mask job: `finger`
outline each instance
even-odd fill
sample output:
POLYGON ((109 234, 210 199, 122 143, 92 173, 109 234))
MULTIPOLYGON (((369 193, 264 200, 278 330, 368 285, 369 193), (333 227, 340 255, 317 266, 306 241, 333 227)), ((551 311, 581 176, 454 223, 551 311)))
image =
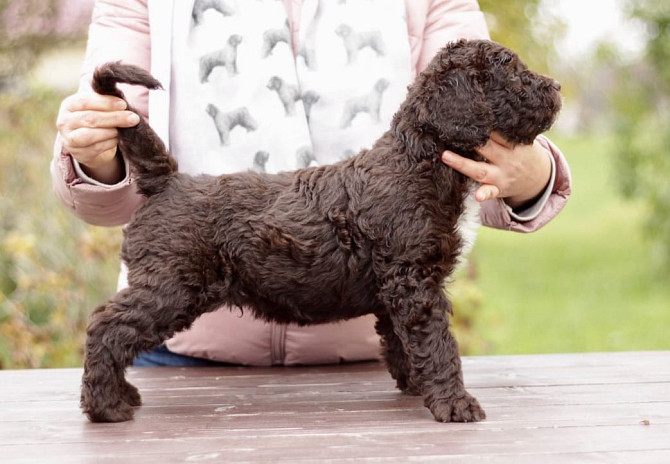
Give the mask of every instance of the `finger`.
POLYGON ((490 140, 491 140, 499 145, 510 149, 514 147, 514 144, 513 144, 506 139, 499 133, 495 131, 493 131, 490 135, 490 140))
POLYGON ((79 127, 100 128, 131 127, 136 125, 139 121, 139 117, 136 113, 128 111, 115 111, 111 112, 93 111, 83 111, 77 113, 77 115, 74 119, 79 121, 79 127))
POLYGON ((98 111, 116 111, 125 110, 127 106, 126 102, 122 99, 117 97, 106 95, 102 95, 92 92, 80 92, 65 99, 63 103, 63 108, 68 111, 73 112, 89 110, 98 111))
POLYGON ((495 183, 497 177, 495 173, 497 168, 489 163, 482 162, 478 162, 449 151, 445 151, 442 156, 442 161, 450 167, 480 183, 495 183))
POLYGON ((115 140, 106 140, 80 151, 76 150, 74 153, 70 152, 73 157, 81 164, 88 167, 95 168, 105 164, 112 160, 116 156, 117 148, 117 144, 115 140))
POLYGON ((87 110, 64 115, 58 119, 57 126, 62 134, 84 128, 94 128, 109 129, 119 127, 131 127, 136 125, 139 121, 139 116, 135 113, 128 111, 115 111, 111 112, 95 111, 85 111, 87 110))
POLYGON ((115 143, 119 132, 114 128, 80 128, 69 132, 63 136, 63 147, 69 152, 74 154, 83 150, 89 150, 98 143, 109 141, 114 141, 115 143))
POLYGON ((480 203, 485 201, 499 197, 501 193, 500 189, 496 185, 488 184, 482 184, 475 192, 475 199, 480 203))
POLYGON ((498 165, 504 158, 506 151, 510 149, 500 143, 491 136, 488 140, 486 144, 480 147, 476 147, 475 150, 478 154, 488 161, 496 165, 498 165))

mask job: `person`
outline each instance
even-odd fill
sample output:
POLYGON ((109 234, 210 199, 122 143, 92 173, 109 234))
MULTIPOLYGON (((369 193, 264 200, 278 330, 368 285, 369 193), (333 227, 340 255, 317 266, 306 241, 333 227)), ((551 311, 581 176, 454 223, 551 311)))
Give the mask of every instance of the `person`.
MULTIPOLYGON (((78 217, 93 225, 112 226, 125 224, 143 200, 134 189, 133 177, 117 148, 117 127, 133 127, 139 120, 120 99, 93 94, 88 83, 97 64, 118 60, 148 68, 163 84, 165 90, 149 93, 141 88, 125 87, 126 96, 169 146, 183 172, 218 174, 244 169, 277 171, 336 161, 370 145, 385 130, 408 85, 444 44, 459 38, 489 38, 484 18, 475 0, 378 0, 329 2, 322 0, 195 1, 99 0, 95 4, 79 90, 61 103, 51 172, 56 196, 78 217)), ((302 327, 269 323, 254 319, 250 311, 223 308, 198 319, 189 330, 179 333, 155 350, 139 355, 135 365, 207 365, 225 363, 260 366, 335 363, 379 358, 379 341, 372 316, 326 325, 302 327)), ((534 232, 556 216, 566 202, 571 188, 569 168, 558 147, 542 136, 531 145, 511 146, 494 133, 479 152, 487 161, 476 162, 446 151, 442 162, 481 183, 473 194, 481 206, 480 220, 486 226, 522 232, 534 232)))

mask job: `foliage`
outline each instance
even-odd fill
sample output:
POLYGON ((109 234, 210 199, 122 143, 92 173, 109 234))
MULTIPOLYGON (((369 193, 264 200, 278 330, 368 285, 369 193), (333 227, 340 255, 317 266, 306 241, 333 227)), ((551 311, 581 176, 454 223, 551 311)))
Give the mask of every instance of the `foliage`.
POLYGON ((523 60, 532 68, 542 72, 547 72, 549 65, 555 58, 554 41, 563 31, 563 24, 554 17, 545 17, 542 21, 538 21, 541 15, 542 0, 510 0, 503 2, 496 0, 479 0, 479 6, 485 14, 492 39, 516 51, 523 60))
POLYGON ((16 83, 17 79, 28 72, 43 52, 80 38, 85 29, 93 3, 89 0, 26 0, 18 1, 0 0, 0 91, 16 83))
POLYGON ((453 306, 453 315, 450 320, 453 332, 459 347, 459 352, 463 355, 486 352, 490 349, 490 344, 477 328, 486 299, 477 282, 477 263, 474 255, 470 255, 467 264, 457 272, 453 282, 448 287, 447 292, 453 306))
POLYGON ((53 144, 56 110, 63 96, 42 89, 23 96, 0 94, 0 268, 0 366, 6 368, 72 366, 80 365, 85 323, 89 311, 112 292, 118 265, 119 230, 88 227, 71 216, 55 199, 51 189, 48 167, 53 144))
POLYGON ((654 240, 653 258, 666 272, 670 271, 670 185, 665 177, 670 171, 670 77, 670 3, 650 0, 632 0, 630 15, 645 25, 648 36, 645 52, 641 57, 621 67, 618 87, 613 95, 613 103, 616 113, 616 131, 618 135, 617 154, 618 180, 626 196, 643 199, 650 207, 650 212, 644 228, 654 240))

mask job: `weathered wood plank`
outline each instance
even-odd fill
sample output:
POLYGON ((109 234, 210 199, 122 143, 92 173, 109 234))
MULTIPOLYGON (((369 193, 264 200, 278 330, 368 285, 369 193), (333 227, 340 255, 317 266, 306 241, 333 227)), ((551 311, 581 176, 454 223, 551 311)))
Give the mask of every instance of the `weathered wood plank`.
POLYGON ((484 357, 464 359, 466 382, 487 410, 488 420, 474 424, 436 424, 418 398, 399 394, 384 367, 374 363, 321 367, 266 369, 235 368, 155 369, 131 369, 130 378, 142 391, 145 401, 134 421, 118 424, 89 424, 78 411, 79 370, 0 371, 0 454, 2 462, 53 462, 187 462, 204 459, 216 462, 525 462, 667 462, 670 455, 670 352, 484 357))
MULTIPOLYGON (((406 418, 408 410, 423 412, 420 398, 406 396, 394 391, 381 391, 336 394, 325 392, 318 394, 301 393, 277 395, 231 395, 225 392, 211 395, 182 394, 177 395, 145 395, 145 405, 136 414, 147 420, 157 420, 170 416, 186 417, 190 420, 198 417, 219 418, 240 417, 261 415, 282 417, 289 415, 309 416, 327 413, 346 417, 350 413, 369 413, 386 414, 389 419, 395 416, 406 418)), ((552 410, 573 417, 578 408, 584 416, 592 411, 599 413, 599 417, 618 406, 630 411, 638 411, 641 416, 664 406, 670 401, 667 384, 641 384, 635 387, 635 392, 626 396, 616 387, 606 386, 531 387, 488 390, 484 389, 477 390, 478 397, 487 408, 489 422, 510 417, 540 420, 543 416, 534 412, 539 409, 552 410)), ((35 420, 40 417, 79 421, 77 398, 73 396, 66 401, 58 400, 6 403, 3 408, 0 423, 18 421, 35 420)))
POLYGON ((607 426, 592 428, 575 427, 557 428, 548 433, 546 429, 527 429, 521 434, 510 435, 503 430, 495 431, 468 430, 448 431, 443 429, 415 430, 410 427, 386 431, 351 432, 340 428, 306 433, 289 429, 277 430, 271 435, 257 435, 250 431, 244 436, 235 436, 214 432, 209 436, 183 437, 177 431, 169 437, 156 438, 149 434, 128 436, 128 441, 89 442, 83 434, 81 443, 36 443, 30 446, 0 446, 4 462, 32 458, 35 463, 43 456, 68 456, 73 459, 79 456, 116 456, 119 462, 137 462, 141 457, 164 458, 180 455, 182 460, 195 459, 194 455, 205 456, 217 456, 223 462, 294 462, 311 459, 359 459, 372 458, 395 459, 399 462, 433 456, 481 456, 572 453, 579 454, 667 450, 670 425, 656 427, 632 426, 607 426))

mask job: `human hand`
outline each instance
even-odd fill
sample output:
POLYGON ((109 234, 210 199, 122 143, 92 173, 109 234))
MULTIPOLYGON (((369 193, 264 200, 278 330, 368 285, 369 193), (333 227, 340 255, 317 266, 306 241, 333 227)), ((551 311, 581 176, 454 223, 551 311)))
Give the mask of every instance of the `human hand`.
POLYGON ((497 133, 493 132, 485 145, 476 149, 477 153, 487 160, 480 163, 446 150, 441 158, 444 163, 481 184, 475 191, 475 198, 479 203, 494 198, 504 198, 505 202, 513 208, 517 208, 539 196, 547 186, 551 176, 551 162, 545 150, 536 139, 532 145, 512 145, 504 139, 497 133))
POLYGON ((124 176, 123 164, 121 158, 117 156, 118 134, 117 127, 133 127, 139 122, 139 115, 126 110, 127 106, 125 101, 117 97, 105 96, 92 92, 80 92, 66 98, 61 104, 56 124, 63 144, 63 149, 72 155, 80 164, 86 174, 101 182, 111 184, 119 182, 124 176))

